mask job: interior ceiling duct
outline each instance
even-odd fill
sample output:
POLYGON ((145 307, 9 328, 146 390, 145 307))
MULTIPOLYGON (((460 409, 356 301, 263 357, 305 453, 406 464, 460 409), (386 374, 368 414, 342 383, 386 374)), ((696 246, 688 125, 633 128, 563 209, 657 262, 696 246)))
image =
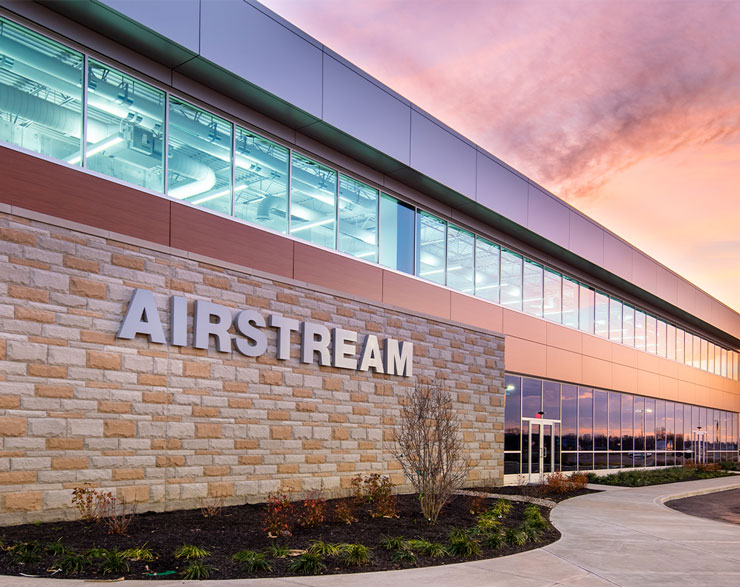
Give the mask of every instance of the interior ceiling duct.
POLYGON ((216 177, 214 172, 210 167, 179 152, 175 151, 168 161, 170 171, 181 174, 194 180, 184 185, 173 188, 168 191, 169 196, 179 199, 185 199, 208 191, 212 189, 216 182, 216 177))
POLYGON ((0 102, 3 110, 47 127, 53 128, 69 136, 80 138, 82 133, 81 114, 57 105, 53 103, 4 84, 0 84, 0 102))

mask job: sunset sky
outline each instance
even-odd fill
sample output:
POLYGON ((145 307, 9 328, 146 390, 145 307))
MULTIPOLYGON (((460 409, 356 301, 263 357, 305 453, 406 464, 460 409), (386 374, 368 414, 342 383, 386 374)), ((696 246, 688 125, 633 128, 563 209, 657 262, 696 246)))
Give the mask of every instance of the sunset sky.
POLYGON ((740 312, 740 0, 588 0, 261 0, 264 4, 450 126, 730 306, 740 312))

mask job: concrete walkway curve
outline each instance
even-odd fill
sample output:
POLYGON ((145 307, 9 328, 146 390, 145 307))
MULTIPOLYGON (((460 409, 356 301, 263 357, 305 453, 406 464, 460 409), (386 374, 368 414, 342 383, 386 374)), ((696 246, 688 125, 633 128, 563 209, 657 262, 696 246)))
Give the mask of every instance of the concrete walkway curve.
MULTIPOLYGON (((414 587, 466 586, 539 587, 562 585, 577 587, 611 585, 643 587, 676 586, 737 587, 740 583, 740 526, 689 516, 666 507, 662 503, 671 496, 685 496, 740 487, 737 476, 640 488, 608 488, 604 491, 567 500, 553 510, 552 521, 562 534, 561 540, 546 547, 507 557, 434 567, 377 573, 272 579, 186 582, 190 585, 217 587, 414 587)), ((89 587, 90 582, 79 580, 36 579, 0 576, 0 587, 89 587)), ((138 581, 121 583, 133 587, 169 587, 186 583, 180 580, 138 581)))

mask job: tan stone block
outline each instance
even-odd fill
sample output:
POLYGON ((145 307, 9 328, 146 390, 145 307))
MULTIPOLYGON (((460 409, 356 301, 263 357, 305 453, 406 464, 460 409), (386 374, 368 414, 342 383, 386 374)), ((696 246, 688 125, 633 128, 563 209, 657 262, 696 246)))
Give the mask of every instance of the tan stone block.
POLYGON ((260 383, 268 385, 283 385, 283 377, 282 372, 265 369, 260 369, 260 383))
POLYGON ((195 423, 195 436, 198 438, 220 438, 222 432, 220 423, 195 423))
POLYGON ((315 309, 311 311, 311 318, 317 321, 322 322, 331 322, 331 316, 328 311, 315 309))
POLYGON ((315 412, 316 410, 316 406, 315 404, 307 403, 298 403, 296 406, 296 410, 299 412, 315 412))
POLYGON ((229 466, 205 466, 203 470, 205 476, 224 476, 228 475, 230 470, 229 466))
POLYGON ((149 486, 145 485, 141 485, 137 486, 118 487, 116 493, 116 498, 119 503, 133 504, 134 503, 146 503, 149 499, 149 486))
POLYGON ((224 498, 234 496, 234 482, 218 482, 214 483, 208 483, 208 497, 224 498))
POLYGON ((365 416, 370 414, 370 408, 365 406, 354 406, 353 409, 353 413, 354 415, 358 415, 365 416))
POLYGON ((114 344, 115 338, 112 333, 99 332, 99 331, 82 330, 80 333, 81 341, 85 342, 108 345, 110 344, 114 344))
POLYGON ((342 380, 338 378, 324 377, 323 384, 323 389, 331 391, 342 391, 342 380))
POLYGON ((171 278, 169 281, 169 288, 174 290, 181 291, 188 293, 193 293, 194 289, 194 284, 187 281, 176 279, 171 278))
POLYGON ((49 292, 50 291, 27 287, 15 284, 8 284, 8 296, 14 298, 22 299, 42 303, 48 303, 49 299, 49 292))
POLYGON ((136 437, 136 422, 127 420, 104 420, 104 437, 136 437))
POLYGON ((15 229, 0 227, 0 240, 3 240, 20 244, 32 245, 36 246, 36 235, 31 232, 15 229))
POLYGON ((163 404, 167 403, 168 396, 166 392, 155 391, 157 392, 142 392, 142 401, 145 403, 150 403, 163 404))
POLYGON ((192 416, 197 417, 214 418, 219 416, 219 408, 215 407, 193 406, 192 411, 192 416))
POLYGON ((288 440, 292 438, 292 430, 290 426, 270 426, 270 438, 273 440, 288 440))
POLYGON ((88 469, 88 457, 52 457, 52 469, 59 470, 88 469))
POLYGON ((209 378, 211 377, 211 367, 209 363, 201 361, 187 361, 183 363, 183 373, 186 377, 209 378))
POLYGON ((98 411, 102 413, 116 413, 118 414, 131 413, 131 402, 124 402, 108 401, 102 400, 98 402, 98 411))
POLYGON ((64 255, 63 262, 64 267, 84 271, 88 273, 99 273, 100 267, 99 262, 90 259, 86 259, 69 255, 64 255))
POLYGON ((322 440, 302 440, 302 448, 307 451, 314 450, 318 450, 322 449, 322 440))
POLYGON ((26 435, 27 426, 27 422, 26 418, 12 417, 3 416, 5 417, 0 417, 0 436, 9 437, 17 437, 26 435))
POLYGON ((173 438, 169 438, 165 439, 161 438, 152 438, 151 441, 151 450, 179 450, 181 443, 179 439, 173 438))
POLYGON ((259 446, 259 441, 255 439, 251 439, 247 440, 243 439, 237 439, 234 444, 234 448, 238 450, 248 450, 257 449, 259 446))
POLYGON ((82 450, 84 445, 84 438, 46 438, 46 446, 47 450, 82 450))
POLYGON ((306 399, 313 398, 313 390, 309 388, 293 388, 293 395, 299 398, 306 399))
MULTIPOLYGON (((144 373, 139 373, 137 376, 137 381, 138 385, 152 386, 156 386, 165 387, 167 384, 167 375, 159 375, 144 373)), ((157 403, 165 403, 163 402, 154 402, 157 403)))
POLYGON ((246 398, 235 397, 237 398, 229 398, 228 403, 228 407, 235 409, 251 409, 253 405, 253 400, 246 398))
POLYGON ((70 293, 79 296, 97 299, 106 299, 106 287, 105 283, 95 281, 79 277, 70 277, 69 283, 70 293))
POLYGON ((239 465, 258 465, 262 464, 262 455, 240 455, 238 458, 239 465))
POLYGON ((329 422, 334 423, 343 423, 347 422, 347 415, 342 413, 338 414, 329 414, 329 422))
POLYGON ((42 492, 38 491, 27 491, 21 492, 4 493, 2 497, 3 509, 7 512, 15 511, 20 512, 37 511, 41 509, 42 505, 42 492))
POLYGON ((223 390, 228 392, 245 393, 248 391, 248 385, 247 383, 231 381, 223 381, 223 390))
POLYGON ((336 427, 332 429, 332 440, 349 440, 349 429, 345 427, 336 427))
POLYGON ((87 350, 87 367, 93 369, 116 370, 120 370, 121 366, 121 358, 119 354, 101 351, 87 350))
POLYGON ((294 474, 298 473, 298 463, 289 463, 287 464, 278 464, 277 469, 278 474, 294 474))
POLYGON ((374 454, 369 454, 365 453, 360 455, 360 462, 376 462, 378 457, 374 454))
POLYGON ((20 407, 20 396, 9 396, 5 395, 0 397, 0 409, 16 409, 20 407))
POLYGON ((230 280, 223 276, 205 275, 203 279, 204 284, 214 288, 228 290, 230 289, 230 280))
POLYGON ((286 421, 291 420, 291 416, 289 410, 268 410, 268 420, 277 420, 286 421))
POLYGON ((112 254, 111 261, 113 265, 119 266, 141 271, 145 270, 145 258, 128 255, 116 254, 112 254))
POLYGON ((137 480, 145 478, 145 468, 127 468, 125 469, 112 469, 112 479, 116 481, 137 480))
POLYGON ((74 397, 74 387, 70 385, 59 385, 37 384, 35 386, 35 395, 39 397, 58 398, 63 398, 70 399, 74 397))
POLYGON ((161 468, 172 467, 181 467, 185 466, 185 455, 167 455, 163 456, 156 456, 156 466, 161 468))
POLYGON ((61 366, 32 363, 28 365, 28 375, 34 377, 59 378, 67 378, 67 366, 61 366))
POLYGON ((325 455, 317 454, 307 454, 304 461, 308 464, 320 464, 325 463, 326 459, 325 455))
POLYGON ((50 324, 55 322, 55 316, 54 312, 23 306, 15 306, 14 313, 15 320, 24 320, 50 324))
POLYGON ((337 471, 340 472, 351 472, 355 471, 356 468, 354 463, 350 462, 339 462, 341 463, 337 463, 337 471))
POLYGON ((0 485, 23 484, 27 484, 36 483, 37 475, 36 471, 12 471, 10 472, 0 472, 0 485))
POLYGON ((7 346, 6 344, 6 340, 2 339, 0 339, 0 359, 5 360, 6 356, 6 350, 7 346))

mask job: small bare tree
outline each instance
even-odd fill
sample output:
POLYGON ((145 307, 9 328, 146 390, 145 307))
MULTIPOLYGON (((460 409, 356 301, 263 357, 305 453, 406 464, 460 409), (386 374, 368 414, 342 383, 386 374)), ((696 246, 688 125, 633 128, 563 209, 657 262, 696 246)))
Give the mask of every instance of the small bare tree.
POLYGON ((451 405, 451 395, 434 382, 430 384, 417 383, 410 394, 408 403, 402 407, 400 424, 395 433, 394 457, 400 462, 406 476, 419 494, 421 510, 429 524, 435 524, 442 508, 467 478, 469 465, 463 454, 463 441, 460 433, 458 418, 451 405))

